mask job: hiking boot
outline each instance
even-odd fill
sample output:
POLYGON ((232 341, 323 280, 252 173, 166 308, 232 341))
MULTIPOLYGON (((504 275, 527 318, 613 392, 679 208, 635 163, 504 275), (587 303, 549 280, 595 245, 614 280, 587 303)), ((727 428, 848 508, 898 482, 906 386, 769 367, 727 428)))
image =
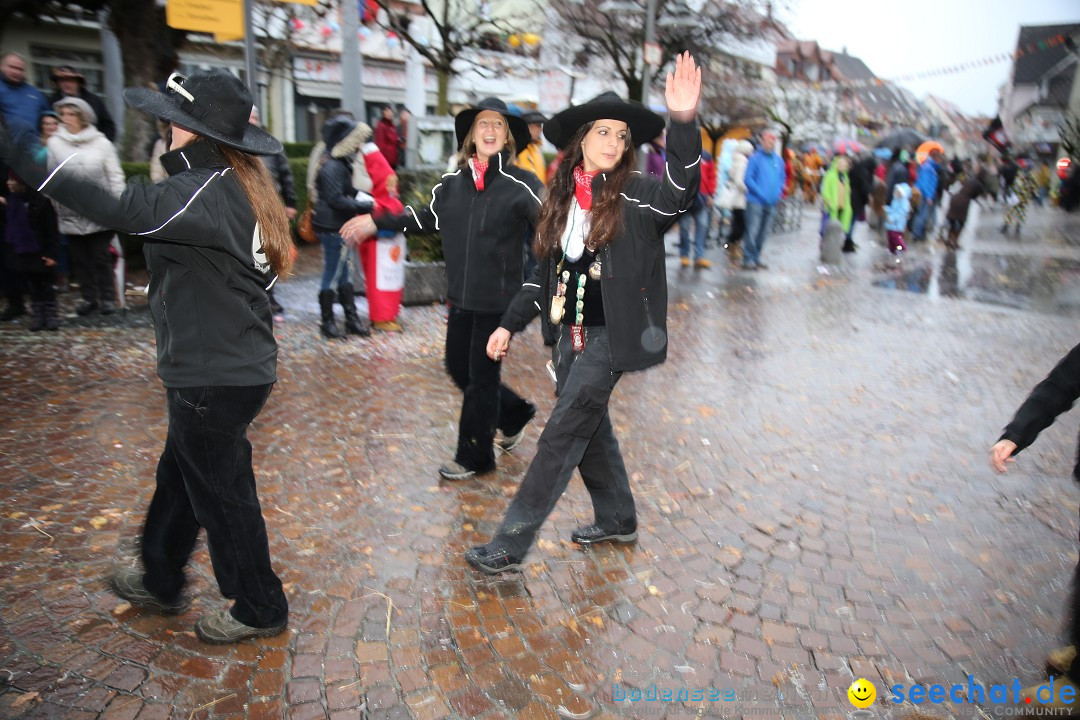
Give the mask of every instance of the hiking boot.
POLYGON ((464 557, 470 565, 484 574, 493 575, 509 571, 518 571, 522 569, 521 559, 514 556, 504 549, 495 547, 489 544, 473 548, 465 552, 464 557))
POLYGON ((694 262, 695 269, 708 269, 712 267, 712 262, 705 258, 699 258, 694 262))
POLYGON ((141 609, 148 610, 168 615, 177 615, 186 612, 190 605, 190 599, 183 595, 178 596, 176 600, 170 602, 157 597, 146 588, 143 582, 143 573, 137 569, 125 568, 116 571, 109 579, 109 585, 114 594, 141 609))
POLYGON ((635 541, 638 536, 636 529, 624 530, 607 530, 595 525, 590 525, 578 529, 572 532, 571 537, 572 541, 581 545, 589 545, 604 542, 614 542, 627 543, 635 541))
POLYGON ((80 316, 85 316, 97 311, 100 307, 96 301, 80 300, 76 306, 76 313, 80 316))
POLYGON ((691 263, 690 258, 683 256, 680 260, 681 267, 686 268, 690 267, 691 263))
POLYGON ((524 424, 518 432, 509 435, 505 434, 500 438, 495 439, 496 448, 505 453, 509 453, 517 447, 524 437, 527 426, 535 417, 537 408, 533 405, 524 424))
POLYGON ((195 632, 199 639, 205 642, 215 644, 224 644, 238 642, 250 638, 275 636, 286 630, 287 622, 264 628, 253 627, 244 624, 234 618, 229 610, 223 610, 216 613, 205 615, 194 624, 195 632))
POLYGON ((454 461, 442 464, 439 468, 438 472, 444 478, 450 480, 459 480, 468 478, 476 474, 476 471, 469 469, 454 461))
POLYGON ((1053 650, 1048 654, 1047 661, 1047 667, 1049 674, 1054 675, 1064 674, 1069 671, 1076 656, 1078 648, 1074 645, 1070 645, 1053 650))
POLYGON ((389 321, 381 321, 372 323, 372 329, 382 332, 402 332, 403 328, 402 325, 395 320, 389 321))

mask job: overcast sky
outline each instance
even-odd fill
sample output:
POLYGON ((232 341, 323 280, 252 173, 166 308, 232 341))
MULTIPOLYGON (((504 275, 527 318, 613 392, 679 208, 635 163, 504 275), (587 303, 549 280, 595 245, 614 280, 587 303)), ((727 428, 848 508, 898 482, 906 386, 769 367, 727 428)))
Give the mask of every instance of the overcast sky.
MULTIPOLYGON (((788 26, 799 40, 816 40, 824 49, 840 51, 846 46, 848 54, 861 58, 878 77, 889 79, 911 73, 939 69, 1015 50, 1020 25, 1038 25, 1080 22, 1080 0, 904 0, 886 3, 863 0, 789 0, 788 26)), ((996 115, 998 89, 1009 77, 1011 61, 1002 62, 931 79, 900 82, 920 97, 931 94, 950 100, 968 114, 996 115)))

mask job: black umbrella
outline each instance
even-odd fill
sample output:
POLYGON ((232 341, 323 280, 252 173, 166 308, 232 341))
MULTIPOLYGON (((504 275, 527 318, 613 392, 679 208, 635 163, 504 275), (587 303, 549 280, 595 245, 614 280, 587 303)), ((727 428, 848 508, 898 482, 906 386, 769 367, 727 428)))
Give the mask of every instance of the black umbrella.
POLYGON ((875 147, 880 148, 887 148, 892 150, 901 149, 914 149, 929 139, 926 135, 910 127, 898 127, 890 130, 878 140, 875 147))

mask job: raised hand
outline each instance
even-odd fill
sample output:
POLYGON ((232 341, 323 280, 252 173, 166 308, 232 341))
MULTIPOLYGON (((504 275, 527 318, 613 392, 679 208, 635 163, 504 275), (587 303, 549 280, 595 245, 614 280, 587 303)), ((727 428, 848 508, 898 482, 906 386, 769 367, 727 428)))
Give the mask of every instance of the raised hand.
POLYGON ((688 122, 694 119, 701 94, 701 71, 688 51, 677 56, 675 70, 666 76, 665 99, 669 113, 674 120, 681 122, 688 122))

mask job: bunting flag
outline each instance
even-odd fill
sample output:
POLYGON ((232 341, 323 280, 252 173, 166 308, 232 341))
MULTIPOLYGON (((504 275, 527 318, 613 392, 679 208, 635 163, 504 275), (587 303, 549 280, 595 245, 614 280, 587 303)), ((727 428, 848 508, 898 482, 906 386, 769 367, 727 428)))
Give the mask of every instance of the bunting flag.
POLYGON ((1069 48, 1075 48, 1080 35, 1067 35, 1063 33, 1050 38, 1045 38, 1017 48, 1011 52, 1001 53, 951 66, 901 75, 888 78, 875 78, 867 80, 843 81, 826 81, 811 83, 815 89, 849 88, 854 89, 878 86, 882 86, 886 83, 900 83, 933 78, 956 74, 1002 62, 1011 61, 1064 44, 1069 48))

